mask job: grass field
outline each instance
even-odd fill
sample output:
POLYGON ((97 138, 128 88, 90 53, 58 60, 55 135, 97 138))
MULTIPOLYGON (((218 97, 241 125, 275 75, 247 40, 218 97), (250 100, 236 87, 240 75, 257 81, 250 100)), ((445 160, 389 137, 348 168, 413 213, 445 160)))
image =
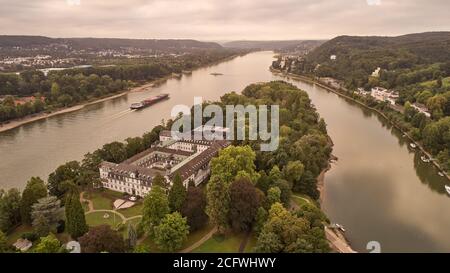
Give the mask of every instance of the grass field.
POLYGON ((240 234, 230 234, 223 236, 214 236, 208 240, 203 244, 192 252, 197 253, 238 253, 240 245, 245 235, 244 233, 240 234))
POLYGON ((89 226, 97 226, 105 224, 109 225, 114 228, 117 224, 122 222, 122 220, 119 216, 114 214, 115 213, 105 212, 92 212, 94 213, 87 214, 86 217, 86 221, 89 226), (106 214, 110 215, 109 216, 108 218, 104 218, 105 213, 106 214), (115 222, 114 219, 114 215, 115 215, 115 222))
POLYGON ((96 191, 88 192, 84 194, 84 198, 92 201, 93 203, 94 209, 98 210, 100 209, 104 209, 108 210, 113 209, 113 203, 116 199, 123 198, 123 194, 119 192, 115 192, 110 190, 104 190, 100 191, 96 191))
POLYGON ((143 204, 144 203, 140 202, 138 203, 137 203, 132 207, 124 209, 121 209, 117 210, 118 212, 122 214, 127 218, 134 217, 132 216, 142 215, 142 212, 143 204))
POLYGON ((181 248, 182 249, 184 249, 190 246, 198 241, 213 229, 213 225, 209 223, 207 225, 200 229, 193 232, 189 234, 187 240, 186 240, 181 248))

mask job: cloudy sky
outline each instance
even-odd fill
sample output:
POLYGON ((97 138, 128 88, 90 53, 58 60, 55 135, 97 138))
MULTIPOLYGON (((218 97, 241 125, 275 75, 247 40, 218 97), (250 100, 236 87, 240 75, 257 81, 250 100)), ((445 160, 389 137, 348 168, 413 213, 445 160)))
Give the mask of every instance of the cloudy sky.
POLYGON ((393 35, 427 31, 450 30, 450 20, 448 14, 450 7, 450 0, 125 0, 0 0, 0 34, 41 35, 55 37, 112 37, 135 38, 190 38, 204 40, 260 39, 264 40, 283 39, 324 39, 343 34, 356 35, 393 35))

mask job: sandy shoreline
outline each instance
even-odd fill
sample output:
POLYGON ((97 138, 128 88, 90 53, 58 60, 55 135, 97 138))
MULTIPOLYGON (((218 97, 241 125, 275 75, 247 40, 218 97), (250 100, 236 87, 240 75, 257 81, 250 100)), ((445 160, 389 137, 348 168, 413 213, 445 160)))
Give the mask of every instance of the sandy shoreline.
POLYGON ((116 98, 121 97, 131 92, 136 92, 141 91, 146 88, 151 87, 155 82, 151 82, 138 87, 127 90, 117 94, 81 104, 66 108, 61 109, 50 113, 42 113, 31 116, 26 117, 19 119, 13 120, 8 123, 0 124, 0 132, 2 132, 16 128, 25 124, 44 119, 58 115, 73 112, 82 109, 87 106, 99 103, 116 98))

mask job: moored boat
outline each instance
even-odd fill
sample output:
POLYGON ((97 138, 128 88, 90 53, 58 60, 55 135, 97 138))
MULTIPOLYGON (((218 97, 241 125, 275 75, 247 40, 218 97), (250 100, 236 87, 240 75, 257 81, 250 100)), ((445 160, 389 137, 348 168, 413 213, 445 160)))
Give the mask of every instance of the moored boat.
POLYGON ((414 149, 418 146, 417 145, 413 143, 410 143, 410 147, 414 149))
POLYGON ((448 194, 450 195, 450 186, 446 185, 445 184, 445 188, 448 194))

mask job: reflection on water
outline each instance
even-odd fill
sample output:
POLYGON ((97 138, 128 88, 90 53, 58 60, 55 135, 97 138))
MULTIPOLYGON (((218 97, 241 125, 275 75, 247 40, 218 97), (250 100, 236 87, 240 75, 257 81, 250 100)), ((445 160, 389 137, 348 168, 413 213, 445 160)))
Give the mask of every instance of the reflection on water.
POLYGON ((75 159, 81 159, 84 154, 97 148, 108 142, 141 135, 170 116, 171 107, 178 104, 193 105, 193 96, 201 96, 206 100, 218 100, 225 92, 240 91, 250 83, 282 79, 288 80, 308 93, 321 116, 327 121, 329 133, 335 145, 333 152, 339 159, 325 177, 325 185, 323 207, 331 220, 346 226, 348 239, 357 251, 365 251, 368 241, 379 241, 383 252, 402 251, 450 251, 450 200, 444 189, 446 180, 438 176, 431 164, 421 162, 420 157, 408 148, 408 143, 398 131, 374 113, 352 102, 340 98, 335 94, 314 85, 272 75, 268 69, 273 59, 271 52, 259 52, 234 59, 218 65, 194 71, 191 76, 184 76, 180 79, 172 79, 143 92, 130 93, 125 96, 87 107, 79 111, 42 120, 0 134, 0 187, 23 187, 29 177, 38 175, 46 178, 51 171, 64 162, 75 159), (129 104, 160 93, 170 93, 170 99, 139 111, 129 111, 129 104), (218 71, 225 74, 217 78, 209 73, 218 71))

